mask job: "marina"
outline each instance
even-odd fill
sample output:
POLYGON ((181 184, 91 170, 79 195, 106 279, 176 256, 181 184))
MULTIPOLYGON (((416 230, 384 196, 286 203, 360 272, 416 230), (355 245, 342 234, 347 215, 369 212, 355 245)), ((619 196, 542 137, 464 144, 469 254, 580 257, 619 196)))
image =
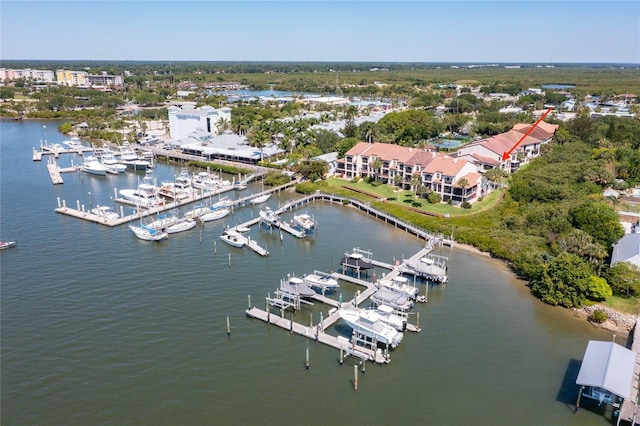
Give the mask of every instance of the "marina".
MULTIPOLYGON (((322 228, 311 238, 286 238, 252 225, 246 234, 270 249, 267 258, 225 245, 218 238, 224 230, 257 218, 259 206, 244 205, 222 220, 210 222, 156 244, 136 239, 126 226, 108 226, 54 212, 58 197, 75 209, 77 200, 88 211, 100 204, 130 214, 132 207, 111 200, 114 188, 134 187, 141 172, 97 177, 82 173, 63 173, 65 184, 52 186, 45 163, 30 162, 31 140, 37 139, 41 125, 33 121, 2 123, 2 239, 20 243, 2 252, 3 422, 10 424, 103 424, 107 423, 238 424, 268 423, 287 424, 336 423, 357 414, 358 423, 496 424, 550 424, 603 425, 610 422, 586 408, 573 413, 578 390, 574 381, 563 382, 563 374, 582 358, 587 339, 611 340, 611 333, 588 324, 564 310, 541 304, 524 284, 497 261, 464 249, 459 243, 452 248, 436 245, 432 253, 447 257, 448 285, 429 285, 417 278, 422 295, 428 290, 428 304, 415 304, 409 321, 415 325, 419 312, 421 334, 406 333, 399 347, 390 351, 391 363, 362 362, 357 344, 350 356, 352 330, 340 319, 314 339, 313 328, 335 308, 342 292, 344 304, 367 289, 334 275, 341 285, 328 304, 312 298, 298 310, 288 309, 283 319, 273 307, 270 322, 246 317, 247 297, 250 293, 260 311, 266 312, 265 294, 273 293, 284 273, 295 271, 298 277, 315 270, 337 272, 342 255, 356 245, 374 253, 373 260, 392 265, 424 248, 427 241, 413 232, 423 230, 392 222, 359 205, 319 194, 308 200, 284 189, 266 203, 274 209, 291 204, 279 217, 288 222, 293 213, 308 211, 322 228), (292 315, 295 323, 309 328, 310 337, 287 330, 292 315), (322 343, 323 339, 338 340, 346 348, 340 365, 340 350, 322 343), (390 405, 420 407, 420 416, 413 410, 389 410, 390 405), (360 371, 357 393, 353 385, 353 367, 360 371), (265 399, 277 386, 279 396, 265 399), (309 353, 309 369, 305 365, 305 351, 309 353), (294 404, 305 410, 290 410, 294 404)), ((159 181, 172 179, 182 166, 157 163, 153 169, 159 181)), ((365 278, 387 277, 392 271, 375 265, 365 278)), ((249 182, 248 192, 257 193, 262 185, 249 182)), ((52 134, 53 142, 62 142, 66 137, 52 134)), ((369 303, 359 296, 360 308, 369 303)))

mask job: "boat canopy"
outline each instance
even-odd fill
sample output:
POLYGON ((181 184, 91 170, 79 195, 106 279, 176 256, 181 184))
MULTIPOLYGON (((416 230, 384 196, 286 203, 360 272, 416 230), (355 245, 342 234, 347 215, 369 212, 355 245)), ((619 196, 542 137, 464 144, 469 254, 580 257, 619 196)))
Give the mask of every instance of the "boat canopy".
POLYGON ((588 344, 584 357, 576 382, 577 385, 599 387, 626 399, 630 399, 630 394, 636 356, 634 352, 619 345, 614 342, 598 341, 591 340, 588 344))

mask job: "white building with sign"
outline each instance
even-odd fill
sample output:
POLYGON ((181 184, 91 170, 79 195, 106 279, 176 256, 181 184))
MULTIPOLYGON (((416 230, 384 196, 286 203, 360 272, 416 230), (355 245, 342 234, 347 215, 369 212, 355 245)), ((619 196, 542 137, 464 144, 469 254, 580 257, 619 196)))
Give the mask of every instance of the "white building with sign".
POLYGON ((172 106, 168 108, 169 126, 170 137, 175 140, 181 139, 196 131, 203 131, 213 136, 218 134, 218 125, 223 121, 231 122, 231 109, 226 107, 216 109, 210 106, 203 106, 195 109, 193 105, 183 105, 182 107, 172 106))

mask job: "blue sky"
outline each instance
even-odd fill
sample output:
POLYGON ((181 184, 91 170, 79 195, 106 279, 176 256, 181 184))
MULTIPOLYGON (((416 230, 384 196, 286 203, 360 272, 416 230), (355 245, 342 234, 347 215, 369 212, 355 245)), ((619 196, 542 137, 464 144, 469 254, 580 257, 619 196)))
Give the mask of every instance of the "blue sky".
POLYGON ((592 62, 640 63, 640 5, 639 1, 387 1, 78 1, 12 1, 0 0, 0 59, 88 60, 325 61, 431 62, 592 62))

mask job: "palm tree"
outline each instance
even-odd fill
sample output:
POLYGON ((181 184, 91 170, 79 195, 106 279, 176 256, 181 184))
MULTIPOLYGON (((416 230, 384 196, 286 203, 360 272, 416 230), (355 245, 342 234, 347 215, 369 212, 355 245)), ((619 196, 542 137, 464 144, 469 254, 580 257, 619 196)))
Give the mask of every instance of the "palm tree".
POLYGON ((412 189, 414 193, 414 202, 417 196, 417 191, 418 187, 421 183, 421 178, 419 173, 413 173, 411 177, 411 183, 412 189))
POLYGON ((465 188, 470 185, 469 184, 468 180, 466 178, 462 178, 458 180, 457 184, 462 190, 462 200, 464 203, 465 199, 465 188))
POLYGON ((381 172, 381 169, 383 164, 380 158, 375 158, 371 163, 371 167, 373 170, 375 178, 375 180, 378 180, 378 177, 381 172))

